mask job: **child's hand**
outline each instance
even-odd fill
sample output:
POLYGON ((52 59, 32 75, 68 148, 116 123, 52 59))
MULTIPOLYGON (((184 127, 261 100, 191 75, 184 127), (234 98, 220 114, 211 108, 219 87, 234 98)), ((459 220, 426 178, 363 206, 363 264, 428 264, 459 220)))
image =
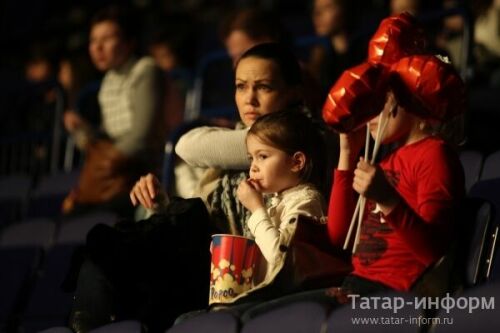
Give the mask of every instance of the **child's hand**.
POLYGON ((361 127, 349 133, 340 133, 339 136, 340 150, 357 156, 363 147, 365 143, 366 131, 366 126, 361 126, 361 127))
POLYGON ((362 127, 350 133, 341 133, 339 136, 340 150, 340 154, 338 164, 338 170, 353 170, 356 164, 356 160, 358 155, 362 148, 365 142, 366 132, 366 127, 362 127))
POLYGON ((372 200, 377 203, 378 203, 383 213, 387 215, 396 206, 399 201, 399 196, 392 186, 390 184, 381 168, 370 164, 361 158, 354 173, 354 177, 353 186, 354 190, 368 199, 372 200))
POLYGON ((237 192, 237 196, 240 202, 249 210, 253 213, 257 209, 264 207, 264 204, 262 196, 260 192, 260 187, 258 182, 249 179, 241 182, 238 187, 237 192))

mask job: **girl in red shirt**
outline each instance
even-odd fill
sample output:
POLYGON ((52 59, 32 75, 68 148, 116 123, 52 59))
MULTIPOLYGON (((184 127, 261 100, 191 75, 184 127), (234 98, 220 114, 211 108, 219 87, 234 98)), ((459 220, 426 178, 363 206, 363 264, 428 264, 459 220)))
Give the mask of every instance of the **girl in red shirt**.
MULTIPOLYGON (((356 194, 363 195, 367 201, 363 217, 359 243, 355 250, 352 260, 354 270, 344 283, 346 289, 355 293, 363 293, 387 288, 403 291, 410 290, 418 278, 448 250, 457 228, 455 224, 457 206, 464 194, 464 176, 458 157, 450 146, 435 134, 436 122, 416 109, 414 104, 405 100, 403 95, 396 95, 394 90, 389 90, 383 112, 389 121, 381 140, 381 144, 390 144, 395 148, 380 161, 379 165, 373 165, 358 156, 364 142, 364 128, 347 134, 340 134, 340 153, 338 166, 334 173, 334 183, 330 200, 328 216, 328 230, 330 239, 335 245, 343 246, 355 207, 356 194)), ((380 115, 369 122, 370 134, 375 138, 380 115)))

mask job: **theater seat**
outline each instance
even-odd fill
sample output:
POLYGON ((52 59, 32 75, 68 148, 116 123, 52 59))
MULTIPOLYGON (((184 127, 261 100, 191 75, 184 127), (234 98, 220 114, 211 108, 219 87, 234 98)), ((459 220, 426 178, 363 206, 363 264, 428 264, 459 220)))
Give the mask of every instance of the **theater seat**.
POLYGON ((56 227, 55 223, 49 219, 34 219, 25 221, 11 225, 2 232, 0 236, 0 246, 37 246, 46 249, 51 245, 54 240, 56 227))
POLYGON ((31 179, 29 175, 17 174, 6 176, 0 178, 0 228, 4 225, 20 220, 24 217, 30 189, 31 185, 31 179))
POLYGON ((499 150, 487 156, 484 162, 484 163, 480 179, 483 180, 493 179, 496 178, 500 178, 500 150, 499 150))
POLYGON ((483 161, 483 154, 478 151, 472 150, 468 150, 460 152, 460 159, 462 166, 464 170, 466 191, 468 192, 473 185, 478 181, 481 173, 483 161))
POLYGON ((21 247, 0 247, 0 331, 4 332, 1 328, 7 324, 17 326, 17 319, 19 310, 23 305, 27 293, 36 269, 39 263, 41 255, 41 248, 34 246, 25 246, 21 247))
POLYGON ((87 234, 91 228, 98 224, 114 225, 118 219, 117 215, 111 212, 102 211, 100 212, 93 212, 81 216, 63 220, 60 227, 59 233, 57 234, 56 241, 57 244, 85 244, 87 234))
POLYGON ((221 312, 211 312, 203 314, 187 320, 179 324, 174 326, 167 331, 167 333, 197 333, 214 332, 235 333, 239 332, 238 328, 239 324, 237 318, 228 312, 219 311, 221 312))
POLYGON ((498 305, 498 295, 500 295, 500 281, 493 283, 488 283, 467 290, 462 294, 454 298, 452 303, 451 300, 448 304, 455 304, 449 308, 447 313, 446 309, 441 309, 440 313, 433 328, 434 333, 476 332, 487 333, 497 333, 500 326, 500 309, 498 305), (473 298, 478 300, 477 308, 473 309, 469 312, 469 304, 474 307, 473 298), (461 308, 455 305, 459 297, 462 298, 461 308), (493 299, 494 305, 492 309, 490 301, 493 299), (467 305, 464 310, 463 304, 467 305))
POLYGON ((485 237, 485 249, 486 253, 485 266, 486 266, 484 275, 486 280, 494 280, 500 278, 500 257, 498 248, 500 243, 498 239, 500 232, 500 178, 496 178, 492 179, 484 180, 475 184, 471 189, 469 195, 472 197, 483 199, 489 202, 493 206, 492 213, 491 222, 485 237))
POLYGON ((70 329, 69 328, 60 326, 61 327, 55 327, 49 328, 39 332, 40 333, 72 333, 74 332, 70 329))
POLYGON ((62 284, 68 272, 72 256, 76 245, 74 244, 67 244, 65 245, 56 245, 50 249, 42 266, 41 274, 35 283, 25 311, 23 316, 22 327, 25 332, 34 332, 56 326, 63 326, 68 322, 68 318, 71 307, 73 294, 62 291, 62 284))
POLYGON ((281 307, 255 317, 246 323, 242 329, 242 333, 251 333, 255 332, 264 333, 309 333, 320 332, 327 318, 327 308, 323 305, 318 303, 307 301, 292 303, 288 305, 281 307))
POLYGON ((142 327, 140 322, 132 320, 126 320, 128 321, 123 321, 110 324, 92 330, 88 332, 90 333, 142 333, 142 327))
POLYGON ((413 318, 417 318, 423 313, 414 305, 415 296, 411 294, 392 292, 384 292, 372 295, 369 297, 378 297, 378 306, 375 308, 374 298, 369 298, 369 306, 360 307, 361 298, 356 298, 353 303, 351 302, 340 307, 334 309, 328 317, 326 333, 348 333, 357 331, 371 333, 381 333, 420 332, 420 328, 417 323, 412 322, 413 318), (382 307, 382 303, 392 305, 382 307), (404 304, 401 308, 394 304, 404 304))
POLYGON ((76 185, 80 171, 76 170, 69 173, 60 173, 48 176, 42 179, 34 189, 29 202, 27 215, 31 218, 42 217, 52 217, 59 216, 61 212, 61 207, 63 200, 70 191, 75 185, 76 185))

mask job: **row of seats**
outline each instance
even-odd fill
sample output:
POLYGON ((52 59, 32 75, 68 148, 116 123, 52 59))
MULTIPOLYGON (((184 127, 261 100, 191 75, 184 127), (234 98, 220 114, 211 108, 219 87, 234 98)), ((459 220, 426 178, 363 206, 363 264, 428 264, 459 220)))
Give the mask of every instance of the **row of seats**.
POLYGON ((485 157, 484 154, 476 150, 465 150, 460 153, 460 159, 464 169, 466 190, 469 191, 477 181, 491 179, 500 177, 500 150, 493 153, 485 157))
POLYGON ((63 292, 61 285, 67 276, 75 250, 85 242, 86 235, 91 228, 98 223, 113 224, 117 218, 114 214, 106 212, 100 212, 58 222, 48 219, 36 219, 9 225, 0 234, 0 332, 35 332, 48 327, 66 324, 71 306, 72 294, 63 292))
MULTIPOLYGON (((30 296, 35 297, 36 293, 25 296, 27 288, 34 285, 33 277, 42 278, 53 285, 51 290, 57 290, 65 267, 69 264, 69 257, 76 244, 82 244, 87 231, 97 222, 111 223, 116 219, 112 216, 98 216, 71 221, 54 221, 47 219, 30 220, 8 225, 1 234, 0 243, 0 267, 14 267, 8 271, 3 269, 0 278, 0 288, 6 289, 5 297, 0 299, 0 322, 7 322, 12 313, 19 314, 19 308, 28 309, 31 307, 20 302, 19 298, 26 300, 30 296), (59 279, 51 274, 45 275, 40 272, 51 271, 50 266, 59 266, 59 279), (67 262, 63 265, 50 264, 53 260, 58 263, 60 259, 67 262)), ((478 263, 474 269, 476 280, 486 279, 491 273, 492 269, 500 269, 499 265, 493 266, 493 260, 496 247, 495 240, 498 235, 499 217, 496 212, 500 210, 500 179, 493 177, 500 177, 500 151, 485 157, 477 151, 463 151, 460 156, 465 172, 469 197, 487 201, 487 205, 479 212, 473 236, 475 243, 480 244, 475 253, 478 263)), ((59 209, 62 198, 75 183, 77 172, 47 177, 41 180, 35 189, 31 189, 29 180, 23 177, 12 177, 2 180, 0 199, 2 209, 16 209, 22 206, 26 208, 26 201, 30 202, 28 211, 33 215, 48 216, 56 216, 55 211, 59 209)), ((60 307, 60 313, 67 313, 67 308, 60 307)))
MULTIPOLYGON (((496 281, 467 291, 449 301, 450 308, 440 308, 435 314, 424 310, 424 306, 415 304, 423 299, 410 294, 403 294, 394 292, 384 293, 373 295, 383 301, 390 299, 393 305, 397 303, 393 300, 403 301, 405 305, 401 308, 376 306, 372 301, 370 307, 361 307, 359 303, 352 302, 332 309, 322 303, 307 301, 292 303, 260 315, 247 321, 243 320, 226 311, 213 312, 200 315, 177 325, 168 330, 167 333, 198 333, 213 332, 236 333, 345 333, 357 331, 374 333, 407 332, 421 333, 430 331, 436 333, 463 332, 472 332, 478 329, 482 332, 496 332, 500 326, 500 310, 494 304, 475 309, 470 312, 468 307, 456 306, 460 300, 484 299, 488 302, 497 295, 500 295, 500 282, 496 281)), ((138 321, 124 321, 111 324, 93 330, 89 333, 140 333, 145 332, 138 321)), ((70 329, 63 327, 55 327, 44 331, 40 333, 71 333, 70 329)), ((427 303, 426 308, 435 309, 434 305, 427 303)))
MULTIPOLYGON (((470 332, 480 327, 482 332, 493 332, 500 326, 499 309, 481 310, 477 309, 471 314, 456 307, 448 313, 443 309, 436 314, 431 315, 415 305, 416 295, 391 292, 373 295, 384 301, 386 298, 404 300, 405 306, 396 312, 394 307, 374 307, 372 302, 370 308, 362 308, 359 303, 351 303, 332 309, 322 304, 315 302, 297 302, 269 311, 245 322, 244 318, 237 318, 228 313, 214 312, 199 316, 171 328, 168 333, 226 332, 257 333, 311 333, 315 332, 340 333, 357 331, 368 332, 424 332, 430 327, 423 324, 430 321, 421 318, 439 318, 431 325, 434 332, 470 332), (483 328, 486 321, 489 327, 483 328), (453 324, 446 324, 451 320, 453 324)), ((496 282, 472 289, 456 297, 485 297, 489 300, 492 295, 499 295, 500 289, 500 283, 496 282)))
MULTIPOLYGON (((46 217, 52 218, 58 215, 62 199, 75 183, 78 172, 59 174, 43 178, 36 187, 32 189, 31 180, 25 176, 12 176, 0 180, 0 207, 2 219, 7 223, 14 222, 12 218, 17 216, 46 217)), ((479 251, 478 256, 492 256, 495 249, 491 242, 498 234, 498 218, 496 212, 500 206, 500 194, 498 194, 500 171, 500 151, 491 154, 485 158, 479 151, 464 151, 459 155, 465 171, 467 189, 470 197, 488 201, 492 207, 486 209, 488 217, 481 220, 483 224, 482 228, 475 233, 475 237, 481 238, 484 245, 479 251)), ((67 243, 76 243, 83 242, 83 238, 86 233, 82 228, 85 223, 81 221, 77 223, 64 223, 59 225, 49 220, 42 219, 9 224, 2 233, 1 243, 2 249, 6 247, 33 246, 39 248, 35 250, 25 250, 19 251, 20 257, 28 257, 41 263, 43 257, 40 253, 51 253, 49 245, 67 243), (70 236, 71 226, 79 225, 79 229, 70 236), (27 251, 32 254, 20 254, 27 251), (51 234, 53 238, 47 237, 51 234)), ((3 251, 5 258, 14 258, 12 254, 7 254, 8 251, 3 251)), ((114 218, 103 218, 101 222, 112 222, 114 218)), ((491 261, 489 267, 482 267, 481 270, 491 271, 491 261)), ((5 288, 10 283, 2 283, 0 287, 5 288)), ((2 273, 3 278, 10 279, 9 275, 2 273)), ((20 264, 22 270, 28 266, 20 264)), ((3 298, 6 303, 11 302, 3 298)))
POLYGON ((16 174, 0 178, 0 230, 6 225, 29 218, 42 218, 40 217, 54 218, 59 216, 61 211, 61 205, 64 198, 76 184, 78 179, 79 169, 68 173, 63 172, 44 176, 36 184, 29 175, 23 174, 16 174))

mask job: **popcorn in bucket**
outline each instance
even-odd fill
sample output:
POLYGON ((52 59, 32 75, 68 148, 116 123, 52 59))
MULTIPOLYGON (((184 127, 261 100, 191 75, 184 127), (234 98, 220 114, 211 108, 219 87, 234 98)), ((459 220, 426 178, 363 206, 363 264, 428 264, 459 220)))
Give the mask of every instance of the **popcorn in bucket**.
POLYGON ((251 288, 258 254, 258 247, 254 240, 241 236, 225 234, 217 234, 212 236, 211 253, 212 251, 211 270, 210 285, 209 304, 216 303, 225 303, 229 302, 235 297, 251 288))

